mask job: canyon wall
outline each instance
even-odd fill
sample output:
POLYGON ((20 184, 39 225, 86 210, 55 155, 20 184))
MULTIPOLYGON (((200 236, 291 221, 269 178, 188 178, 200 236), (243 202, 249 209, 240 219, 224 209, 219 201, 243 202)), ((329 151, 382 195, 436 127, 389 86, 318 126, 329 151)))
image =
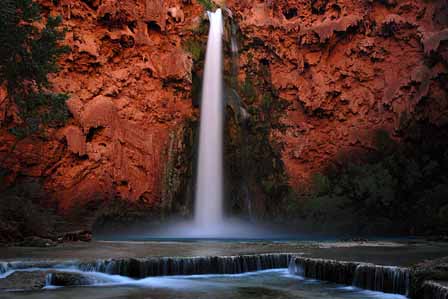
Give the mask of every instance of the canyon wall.
MULTIPOLYGON (((302 0, 259 1, 241 0, 228 0, 227 4, 238 27, 237 31, 240 48, 238 82, 243 111, 252 122, 269 126, 252 127, 253 132, 262 131, 260 139, 249 137, 238 142, 259 143, 260 163, 251 175, 262 178, 263 188, 253 188, 254 209, 261 209, 265 215, 275 203, 263 202, 284 195, 284 188, 306 189, 313 175, 344 159, 351 160, 375 150, 374 133, 382 129, 398 141, 406 139, 406 125, 411 121, 424 121, 439 129, 447 125, 448 97, 447 85, 448 65, 448 6, 446 1, 302 0), (270 197, 262 197, 280 183, 282 187, 270 197)), ((5 173, 2 191, 18 184, 25 178, 37 178, 43 187, 46 205, 55 206, 60 214, 67 214, 79 207, 93 210, 104 202, 121 199, 159 210, 177 210, 188 215, 188 202, 175 202, 191 187, 194 135, 198 114, 194 104, 195 76, 200 76, 200 50, 185 44, 193 38, 202 39, 207 35, 203 29, 204 9, 199 1, 163 0, 102 0, 54 1, 40 0, 45 14, 62 15, 67 30, 66 43, 73 51, 60 60, 60 72, 51 77, 54 91, 69 94, 68 106, 72 116, 64 128, 46 130, 45 136, 28 137, 14 145, 16 139, 3 127, 0 132, 0 159, 5 173)), ((2 88, 0 98, 4 99, 7 95, 2 88)))
MULTIPOLYGON (((15 144, 15 137, 3 126, 0 136, 0 159, 6 172, 2 186, 2 192, 27 177, 38 179, 42 184, 46 205, 56 206, 59 213, 66 214, 80 206, 93 208, 103 202, 119 198, 146 206, 159 208, 171 204, 161 199, 171 200, 170 195, 179 185, 177 176, 188 171, 181 160, 183 154, 189 151, 183 141, 191 135, 197 116, 191 101, 193 59, 185 49, 183 43, 201 25, 203 9, 200 4, 184 4, 180 1, 145 0, 127 1, 44 1, 39 1, 42 6, 44 15, 61 15, 64 20, 63 25, 67 30, 65 44, 71 47, 71 53, 59 60, 60 70, 50 78, 55 92, 69 94, 67 105, 72 116, 64 128, 46 129, 45 137, 39 136, 29 137, 15 144)), ((8 96, 2 89, 2 98, 8 96)))
POLYGON ((278 91, 279 98, 286 100, 289 105, 282 116, 283 130, 273 130, 270 138, 283 144, 281 156, 292 186, 297 188, 310 180, 311 176, 343 158, 351 160, 366 153, 376 150, 374 139, 375 131, 384 130, 397 140, 405 139, 408 120, 426 121, 436 127, 443 128, 447 123, 448 99, 447 82, 448 4, 444 1, 353 1, 349 0, 279 1, 230 1, 228 5, 235 13, 239 22, 244 47, 240 60, 241 65, 240 82, 249 75, 254 65, 268 66, 273 87, 278 91))

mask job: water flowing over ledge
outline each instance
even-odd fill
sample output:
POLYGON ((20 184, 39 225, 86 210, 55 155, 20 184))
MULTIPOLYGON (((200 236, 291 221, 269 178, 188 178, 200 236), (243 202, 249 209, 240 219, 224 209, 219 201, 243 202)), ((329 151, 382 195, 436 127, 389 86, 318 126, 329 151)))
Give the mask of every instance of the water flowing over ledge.
POLYGON ((239 274, 249 272, 254 272, 263 270, 287 268, 293 255, 292 253, 284 253, 279 254, 269 254, 226 256, 172 257, 127 258, 119 259, 106 259, 89 262, 67 261, 62 263, 58 262, 0 262, 0 278, 3 278, 15 271, 34 270, 78 270, 84 272, 96 272, 114 275, 124 276, 137 279, 156 276, 190 275, 213 274, 239 274))
POLYGON ((413 273, 409 268, 376 265, 368 263, 339 261, 327 259, 305 258, 293 253, 286 253, 282 254, 267 254, 226 256, 168 257, 129 258, 117 259, 102 259, 91 262, 67 261, 62 262, 50 261, 30 261, 0 262, 0 279, 5 278, 17 271, 29 272, 36 271, 43 271, 47 273, 45 285, 50 287, 61 286, 90 285, 119 282, 131 282, 149 277, 164 276, 173 276, 239 274, 274 269, 289 268, 289 272, 294 275, 347 285, 362 289, 403 295, 416 299, 448 299, 448 285, 434 281, 425 281, 418 285, 411 284, 413 273))
POLYGON ((448 285, 444 285, 435 281, 427 281, 423 283, 423 287, 424 299, 448 299, 448 285))
POLYGON ((8 263, 2 262, 0 262, 0 275, 8 271, 8 263))
POLYGON ((372 264, 355 262, 347 262, 332 260, 297 257, 293 257, 290 262, 289 269, 291 273, 302 276, 315 279, 350 285, 364 289, 404 295, 408 296, 410 294, 411 278, 411 274, 410 269, 400 267, 384 266, 380 266, 372 264))
POLYGON ((93 263, 82 263, 78 266, 81 271, 91 271, 124 276, 135 278, 142 278, 154 276, 185 275, 212 274, 237 274, 272 269, 287 268, 293 254, 263 254, 261 255, 223 256, 207 257, 175 257, 157 258, 105 260, 100 260, 93 263))

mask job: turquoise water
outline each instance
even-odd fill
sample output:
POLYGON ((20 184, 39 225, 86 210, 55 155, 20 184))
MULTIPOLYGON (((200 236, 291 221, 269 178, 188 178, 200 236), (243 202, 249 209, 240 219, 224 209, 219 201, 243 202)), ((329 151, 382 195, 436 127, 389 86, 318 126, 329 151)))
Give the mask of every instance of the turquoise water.
MULTIPOLYGON (((188 276, 154 277, 138 280, 117 276, 110 276, 109 282, 101 285, 82 287, 52 288, 40 291, 28 292, 16 292, 0 293, 0 299, 17 299, 21 298, 38 299, 87 299, 185 299, 189 298, 210 299, 282 299, 290 298, 305 299, 345 299, 354 298, 359 299, 382 298, 386 299, 405 298, 404 296, 367 291, 345 286, 305 279, 298 276, 290 275, 287 269, 279 269, 244 274, 230 275, 206 275, 188 276)), ((97 274, 103 276, 106 274, 97 274)))

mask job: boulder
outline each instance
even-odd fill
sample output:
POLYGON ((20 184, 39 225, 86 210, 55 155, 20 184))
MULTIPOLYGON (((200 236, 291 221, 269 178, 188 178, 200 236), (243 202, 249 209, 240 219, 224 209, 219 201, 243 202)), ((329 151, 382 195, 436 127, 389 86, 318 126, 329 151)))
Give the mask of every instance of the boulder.
POLYGON ((46 278, 47 284, 54 286, 85 286, 92 285, 96 283, 101 282, 95 278, 91 275, 79 273, 69 272, 52 272, 47 274, 46 278))
POLYGON ((22 241, 16 244, 19 246, 26 247, 50 247, 55 246, 58 244, 57 243, 50 239, 40 237, 36 236, 32 236, 26 238, 22 241))
POLYGON ((42 289, 45 285, 46 277, 46 273, 43 271, 34 271, 32 272, 17 272, 13 273, 5 278, 0 279, 0 291, 4 291, 8 290, 11 291, 15 290, 26 291, 30 291, 42 289))
POLYGON ((168 9, 168 14, 175 22, 180 23, 184 22, 185 18, 184 12, 181 10, 179 6, 175 6, 177 7, 172 7, 168 9))
POLYGON ((411 297, 414 298, 425 298, 425 285, 427 281, 448 281, 448 257, 444 257, 444 258, 426 261, 423 262, 413 267, 412 283, 412 287, 413 293, 411 297))
POLYGON ((117 118, 116 111, 113 103, 111 99, 107 97, 103 96, 98 96, 86 104, 83 112, 82 112, 80 121, 83 127, 85 133, 91 128, 104 127, 111 126, 117 118))
POLYGON ((60 237, 61 239, 62 237, 63 241, 75 241, 90 242, 92 239, 92 232, 85 230, 82 230, 78 231, 70 232, 66 233, 60 237))
POLYGON ((76 126, 69 126, 64 129, 64 135, 67 141, 68 147, 68 148, 71 152, 80 155, 78 156, 82 156, 86 154, 86 138, 84 134, 80 128, 76 126))

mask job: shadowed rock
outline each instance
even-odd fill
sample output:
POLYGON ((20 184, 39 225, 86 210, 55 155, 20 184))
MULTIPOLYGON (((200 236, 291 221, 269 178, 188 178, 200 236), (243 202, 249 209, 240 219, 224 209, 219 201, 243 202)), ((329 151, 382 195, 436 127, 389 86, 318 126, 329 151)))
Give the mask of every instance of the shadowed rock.
POLYGON ((372 264, 355 262, 348 262, 332 260, 295 257, 291 260, 289 267, 291 273, 306 277, 350 285, 365 289, 389 293, 393 293, 406 295, 410 293, 410 270, 407 268, 387 266, 381 266, 372 264))

